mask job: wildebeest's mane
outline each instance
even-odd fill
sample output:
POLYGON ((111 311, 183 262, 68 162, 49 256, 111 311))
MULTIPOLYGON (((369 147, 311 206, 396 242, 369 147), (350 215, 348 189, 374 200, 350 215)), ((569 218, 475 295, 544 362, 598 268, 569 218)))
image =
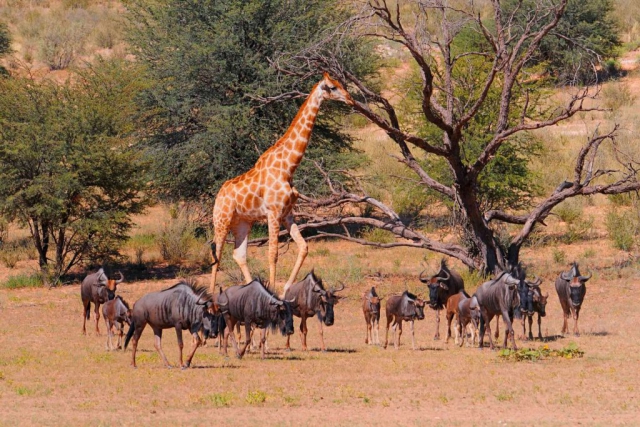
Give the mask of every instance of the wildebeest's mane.
POLYGON ((378 297, 377 293, 375 289, 376 288, 372 286, 370 292, 371 296, 374 297, 378 297))
POLYGON ((417 297, 416 295, 412 293, 407 290, 405 290, 402 295, 404 296, 405 295, 409 298, 415 300, 417 299, 417 297))
POLYGON ((447 271, 445 272, 450 273, 450 271, 447 265, 446 260, 445 258, 442 258, 441 261, 440 271, 447 271))
POLYGON ((130 309, 130 307, 127 301, 123 299, 120 295, 117 295, 116 298, 120 300, 124 306, 128 309, 130 309))
POLYGON ((212 297, 207 286, 203 285, 198 285, 196 279, 183 279, 174 285, 168 288, 161 291, 162 292, 166 292, 174 289, 178 287, 183 285, 189 287, 192 292, 196 295, 203 300, 208 301, 212 301, 212 297))

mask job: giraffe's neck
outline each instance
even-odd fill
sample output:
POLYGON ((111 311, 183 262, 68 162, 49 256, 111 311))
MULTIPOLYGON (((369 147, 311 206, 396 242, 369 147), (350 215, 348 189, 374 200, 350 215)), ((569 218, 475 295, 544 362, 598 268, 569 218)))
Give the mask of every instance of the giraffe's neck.
POLYGON ((290 177, 295 171, 304 156, 319 109, 323 99, 319 83, 313 89, 301 107, 284 136, 273 146, 270 155, 274 157, 268 160, 281 160, 283 163, 283 172, 290 177))

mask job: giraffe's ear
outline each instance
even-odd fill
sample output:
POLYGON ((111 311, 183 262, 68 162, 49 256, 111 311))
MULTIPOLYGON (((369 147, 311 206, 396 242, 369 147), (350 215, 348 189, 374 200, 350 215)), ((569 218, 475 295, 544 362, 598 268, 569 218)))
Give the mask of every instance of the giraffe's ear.
POLYGON ((329 74, 325 71, 324 73, 323 71, 323 79, 327 80, 331 79, 330 78, 329 74))

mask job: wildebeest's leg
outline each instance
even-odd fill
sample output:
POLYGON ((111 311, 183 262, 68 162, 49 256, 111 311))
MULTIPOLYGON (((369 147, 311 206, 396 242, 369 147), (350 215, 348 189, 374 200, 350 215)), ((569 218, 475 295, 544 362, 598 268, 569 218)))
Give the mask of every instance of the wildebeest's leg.
POLYGON ((146 326, 146 323, 142 321, 136 321, 132 338, 132 353, 131 366, 136 369, 136 354, 138 342, 141 335, 143 331, 146 326))
POLYGON ((448 343, 448 342, 451 337, 451 324, 455 313, 447 311, 446 313, 447 325, 447 336, 445 340, 445 344, 448 343))
POLYGON ((319 320, 319 329, 321 341, 321 348, 324 353, 326 350, 326 349, 323 336, 323 324, 322 320, 319 320))
POLYGON ((192 332, 193 340, 192 348, 188 355, 186 363, 182 366, 182 369, 185 369, 189 367, 191 363, 193 357, 197 349, 200 345, 200 338, 197 331, 196 332, 192 332))
POLYGON ((511 337, 512 344, 514 350, 518 350, 515 341, 515 333, 512 326, 512 320, 508 312, 504 311, 503 311, 502 315, 505 325, 506 330, 505 335, 503 348, 507 348, 507 342, 509 337, 511 337))
MULTIPOLYGON (((308 246, 301 234, 297 225, 293 220, 293 216, 291 213, 284 218, 285 227, 296 244, 298 248, 298 255, 290 276, 284 287, 283 294, 284 295, 289 287, 295 282, 297 275, 308 253, 308 246)), ((294 196, 297 200, 297 190, 293 189, 294 196)))
POLYGON ((577 307, 573 309, 574 327, 574 335, 576 336, 580 336, 580 334, 578 326, 579 312, 581 307, 577 307))
POLYGON ((235 320, 232 320, 230 316, 225 316, 225 321, 228 327, 224 331, 224 342, 220 349, 221 353, 228 357, 228 352, 227 350, 229 337, 231 337, 232 344, 237 355, 238 347, 234 331, 234 328, 236 324, 235 320))
POLYGON ((237 352, 237 356, 240 360, 242 358, 248 346, 250 345, 251 341, 250 337, 251 335, 251 322, 245 322, 245 334, 246 336, 244 345, 242 349, 238 354, 237 352))
POLYGON ((100 304, 96 303, 94 303, 95 309, 94 313, 95 312, 96 334, 98 336, 100 335, 99 326, 99 317, 100 319, 99 308, 100 304))
MULTIPOLYGON (((176 325, 175 327, 179 352, 179 366, 183 367, 183 348, 184 346, 182 333, 182 329, 180 325, 176 325)), ((196 343, 195 337, 192 338, 192 343, 196 343)), ((198 343, 199 341, 199 336, 198 338, 198 343)))
POLYGON ((103 318, 105 322, 105 326, 107 330, 106 349, 108 351, 110 351, 112 347, 111 334, 111 328, 109 324, 109 320, 108 317, 103 318))
POLYGON ((83 300, 83 327, 82 331, 83 335, 86 335, 86 320, 89 319, 90 315, 90 301, 87 301, 83 300))
POLYGON ((301 312, 300 334, 301 343, 302 349, 303 351, 307 351, 307 346, 306 339, 307 331, 308 331, 306 323, 306 317, 303 312, 302 314, 301 312))
POLYGON ((440 336, 439 332, 440 316, 440 310, 438 309, 435 310, 436 326, 436 332, 434 336, 434 340, 439 340, 440 336))
POLYGON ((414 325, 414 320, 411 320, 410 322, 410 326, 412 337, 412 350, 415 350, 415 342, 414 325))
MULTIPOLYGON (((398 319, 397 322, 397 333, 398 331, 397 339, 397 343, 395 348, 398 349, 400 345, 400 341, 402 333, 402 319, 398 319)), ((394 331, 394 339, 395 337, 395 329, 394 331)))
MULTIPOLYGON (((388 345, 388 337, 390 324, 392 323, 393 316, 388 314, 387 315, 386 336, 385 340, 384 349, 386 349, 388 345)), ((395 341, 395 329, 394 331, 394 343, 395 341)))
POLYGON ((365 344, 369 344, 370 342, 370 337, 372 334, 372 327, 373 317, 365 314, 366 327, 367 327, 366 331, 365 340, 365 344))
POLYGON ((153 328, 155 341, 154 339, 154 345, 156 349, 162 358, 164 364, 167 368, 171 368, 171 366, 168 361, 163 351, 162 350, 161 344, 162 334, 162 329, 158 328, 153 328))
POLYGON ((494 336, 496 340, 499 338, 499 329, 500 319, 500 315, 496 315, 496 329, 495 334, 494 336))
POLYGON ((261 332, 261 346, 260 344, 261 350, 261 359, 265 359, 266 347, 266 340, 267 328, 263 328, 261 332))
POLYGON ((379 316, 378 318, 374 318, 374 329, 373 327, 375 334, 375 340, 374 344, 379 345, 380 345, 379 334, 379 316))
POLYGON ((483 322, 486 329, 491 349, 493 350, 495 347, 493 341, 490 327, 490 323, 494 316, 483 310, 480 334, 480 348, 483 348, 483 339, 484 337, 483 322))
POLYGON ((532 327, 533 321, 533 316, 534 315, 530 314, 526 316, 528 317, 529 332, 529 336, 528 334, 529 340, 533 341, 532 327))
POLYGON ((543 337, 541 333, 541 316, 539 312, 538 314, 538 319, 537 317, 538 323, 538 331, 539 329, 538 338, 541 340, 539 341, 543 341, 543 337))
POLYGON ((457 344, 461 347, 463 347, 466 336, 466 325, 465 320, 463 320, 461 315, 459 313, 458 318, 458 325, 459 329, 461 332, 460 340, 457 344))

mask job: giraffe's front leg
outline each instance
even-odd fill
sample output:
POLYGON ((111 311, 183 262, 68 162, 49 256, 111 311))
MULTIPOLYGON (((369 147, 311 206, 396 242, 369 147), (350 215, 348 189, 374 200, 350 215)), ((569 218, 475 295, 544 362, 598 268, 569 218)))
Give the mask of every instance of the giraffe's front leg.
POLYGON ((223 211, 222 203, 218 204, 219 202, 217 198, 213 213, 214 231, 214 240, 211 247, 212 253, 212 272, 210 286, 211 295, 215 293, 216 278, 225 241, 230 228, 230 217, 227 213, 223 211))
POLYGON ((293 220, 293 215, 289 214, 285 219, 285 225, 291 237, 298 246, 298 254, 296 262, 289 278, 284 287, 284 294, 287 290, 295 281, 298 273, 308 253, 308 246, 301 234, 297 225, 293 220))

